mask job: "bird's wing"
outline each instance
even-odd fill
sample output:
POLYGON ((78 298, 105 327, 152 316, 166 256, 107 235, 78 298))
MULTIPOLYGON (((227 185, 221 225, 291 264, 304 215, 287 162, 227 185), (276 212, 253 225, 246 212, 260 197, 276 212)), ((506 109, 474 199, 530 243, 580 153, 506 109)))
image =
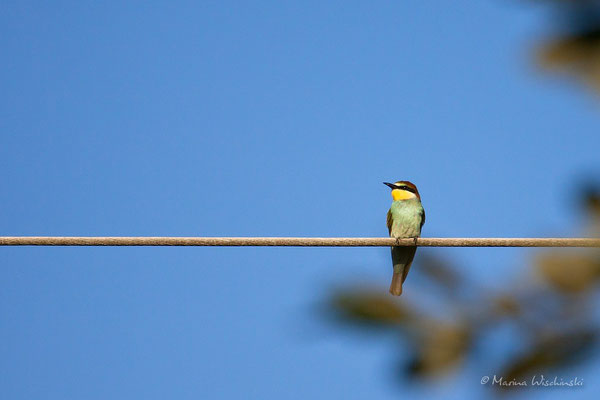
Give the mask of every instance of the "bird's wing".
POLYGON ((425 222, 425 213, 424 209, 422 209, 421 214, 421 222, 420 229, 422 228, 425 222))
POLYGON ((390 209, 387 214, 387 225, 390 236, 391 235, 391 231, 393 222, 392 218, 391 209, 390 209))

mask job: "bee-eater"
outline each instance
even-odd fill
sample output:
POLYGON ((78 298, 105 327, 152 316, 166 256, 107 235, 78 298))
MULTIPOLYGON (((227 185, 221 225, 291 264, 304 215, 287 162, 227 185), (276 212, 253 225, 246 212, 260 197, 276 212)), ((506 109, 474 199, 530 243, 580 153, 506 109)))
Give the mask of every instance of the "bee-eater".
MULTIPOLYGON (((419 237, 421 233, 421 229, 425 221, 425 213, 421 203, 421 199, 416 186, 408 181, 398 181, 394 183, 383 182, 392 189, 391 193, 393 202, 387 214, 387 225, 390 237, 397 238, 415 238, 419 237)), ((413 260, 416 250, 416 246, 395 246, 391 248, 393 267, 393 276, 389 292, 393 295, 398 296, 402 294, 402 285, 406 278, 413 260)))

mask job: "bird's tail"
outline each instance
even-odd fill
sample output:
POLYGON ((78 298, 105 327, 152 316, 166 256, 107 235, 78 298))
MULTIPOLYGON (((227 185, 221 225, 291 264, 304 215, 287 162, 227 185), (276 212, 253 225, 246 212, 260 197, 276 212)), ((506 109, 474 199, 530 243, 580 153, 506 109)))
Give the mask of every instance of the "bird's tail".
POLYGON ((392 279, 391 285, 389 290, 392 295, 399 296, 402 294, 402 274, 400 273, 394 273, 392 279))
POLYGON ((414 257, 416 250, 416 246, 404 247, 406 246, 396 246, 391 248, 393 264, 393 276, 389 291, 392 295, 399 296, 402 294, 402 285, 406 278, 414 257))

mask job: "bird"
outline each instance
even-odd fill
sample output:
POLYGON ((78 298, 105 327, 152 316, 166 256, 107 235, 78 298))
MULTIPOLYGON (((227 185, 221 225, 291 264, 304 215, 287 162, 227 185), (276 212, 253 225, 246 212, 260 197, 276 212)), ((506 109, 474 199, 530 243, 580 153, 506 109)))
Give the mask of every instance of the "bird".
MULTIPOLYGON (((392 204, 387 214, 387 225, 390 237, 397 238, 414 238, 416 243, 416 238, 420 237, 421 230, 425 222, 425 212, 422 206, 420 196, 417 187, 412 183, 408 181, 398 181, 394 183, 384 182, 384 184, 391 188, 391 193, 393 200, 392 204)), ((392 295, 399 296, 402 294, 402 286, 407 276, 416 252, 416 246, 392 246, 391 251, 393 266, 393 275, 389 291, 392 295)))

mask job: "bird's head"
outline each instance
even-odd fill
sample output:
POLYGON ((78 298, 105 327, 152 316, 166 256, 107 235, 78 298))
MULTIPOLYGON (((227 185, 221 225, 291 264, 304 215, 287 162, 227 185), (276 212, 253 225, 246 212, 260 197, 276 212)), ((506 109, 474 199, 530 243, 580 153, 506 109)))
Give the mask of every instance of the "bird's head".
POLYGON ((394 183, 383 182, 383 183, 392 189, 391 193, 394 201, 403 200, 407 200, 417 198, 420 202, 420 196, 417 187, 412 183, 408 181, 398 181, 394 183))

